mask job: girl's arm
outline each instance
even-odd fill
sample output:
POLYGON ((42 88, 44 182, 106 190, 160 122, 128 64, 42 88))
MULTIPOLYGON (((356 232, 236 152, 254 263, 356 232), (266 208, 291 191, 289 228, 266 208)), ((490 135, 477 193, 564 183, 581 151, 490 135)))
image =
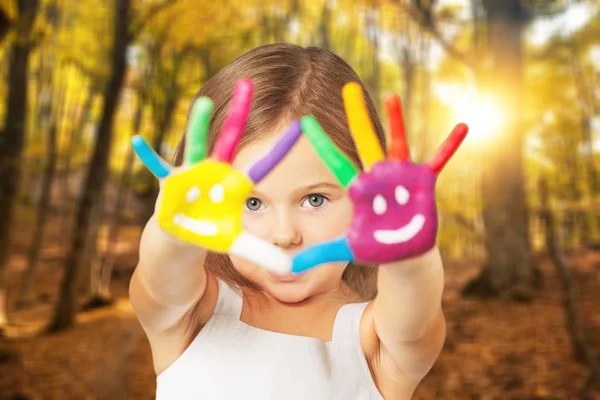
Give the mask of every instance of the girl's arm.
POLYGON ((197 246, 186 244, 168 235, 160 228, 154 214, 150 219, 144 229, 141 240, 139 254, 139 261, 131 279, 129 287, 130 301, 141 324, 147 332, 164 332, 176 326, 184 317, 198 303, 205 293, 207 285, 207 275, 204 265, 207 253, 205 249, 197 246))
POLYGON ((380 266, 378 278, 378 294, 372 305, 372 318, 373 328, 379 340, 381 361, 391 360, 396 368, 409 378, 420 381, 432 367, 443 346, 446 332, 445 321, 441 305, 444 282, 443 264, 438 250, 435 246, 433 249, 418 257, 380 266))

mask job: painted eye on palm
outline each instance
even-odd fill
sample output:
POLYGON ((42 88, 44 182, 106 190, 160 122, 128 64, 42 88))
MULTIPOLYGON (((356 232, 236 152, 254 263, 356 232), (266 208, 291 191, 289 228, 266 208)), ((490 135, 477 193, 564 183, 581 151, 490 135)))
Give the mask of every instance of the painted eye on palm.
POLYGON ((281 138, 267 154, 250 168, 247 175, 232 168, 231 163, 235 149, 243 133, 250 109, 253 87, 249 80, 242 80, 237 83, 229 110, 218 140, 210 157, 206 157, 206 144, 213 107, 212 101, 205 97, 199 98, 194 104, 188 125, 184 157, 184 168, 174 171, 153 151, 143 138, 137 136, 132 139, 132 144, 139 158, 156 177, 164 180, 163 197, 158 214, 158 223, 164 231, 185 242, 192 243, 214 252, 228 253, 242 257, 277 273, 290 273, 291 261, 286 253, 267 242, 243 230, 242 217, 245 203, 255 184, 262 180, 289 151, 301 135, 300 121, 295 120, 281 138))
POLYGON ((401 105, 398 96, 391 96, 385 101, 390 124, 390 139, 386 159, 377 138, 364 101, 361 87, 356 83, 347 83, 343 90, 344 102, 350 129, 365 171, 360 173, 352 163, 330 139, 313 116, 302 118, 302 129, 321 158, 347 191, 354 205, 354 217, 349 230, 344 236, 331 241, 318 244, 302 251, 294 257, 292 271, 298 273, 328 262, 355 261, 367 264, 381 264, 413 257, 424 253, 435 245, 437 230, 437 215, 435 199, 435 187, 437 176, 465 138, 468 130, 466 124, 458 124, 433 157, 425 165, 411 163, 402 115, 401 105))

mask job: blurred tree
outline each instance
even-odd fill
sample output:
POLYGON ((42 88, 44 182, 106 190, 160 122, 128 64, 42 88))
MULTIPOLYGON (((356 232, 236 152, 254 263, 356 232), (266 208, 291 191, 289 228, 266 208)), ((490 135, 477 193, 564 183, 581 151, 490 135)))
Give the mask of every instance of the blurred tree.
MULTIPOLYGON (((156 37, 154 42, 147 45, 148 57, 147 63, 151 66, 148 76, 147 84, 149 88, 148 99, 152 113, 151 114, 155 129, 152 147, 161 153, 166 136, 171 129, 176 108, 187 88, 186 84, 192 80, 188 77, 183 78, 181 74, 184 70, 186 59, 193 55, 197 55, 202 50, 189 42, 180 47, 169 46, 164 35, 156 37)), ((143 218, 144 222, 148 220, 154 211, 154 205, 158 192, 157 181, 150 176, 152 182, 149 186, 150 190, 146 195, 148 200, 143 218)), ((200 81, 199 76, 193 80, 200 81)))
POLYGON ((563 227, 566 231, 563 236, 570 246, 593 245, 598 242, 600 231, 600 221, 592 206, 598 203, 598 162, 594 148, 592 129, 592 119, 598 112, 598 95, 594 90, 598 72, 590 56, 600 34, 600 9, 596 12, 583 27, 574 32, 558 32, 542 46, 533 46, 531 63, 529 67, 528 82, 530 95, 525 101, 530 105, 527 120, 552 167, 546 169, 545 174, 553 174, 555 178, 551 183, 551 188, 562 201, 566 200, 573 204, 588 204, 583 207, 579 206, 564 210, 563 227))
POLYGON ((382 103, 380 94, 381 90, 381 63, 379 54, 380 50, 382 32, 380 28, 380 23, 381 13, 378 4, 373 4, 366 9, 364 15, 365 47, 361 57, 363 76, 362 78, 366 87, 378 108, 380 108, 382 103))
POLYGON ((319 23, 319 27, 320 47, 331 50, 331 39, 330 37, 332 12, 330 4, 328 1, 324 1, 323 5, 321 18, 319 23))
POLYGON ((144 5, 145 10, 138 13, 141 17, 133 18, 134 4, 129 0, 114 0, 112 11, 113 28, 110 76, 104 92, 104 101, 100 121, 96 132, 93 153, 77 208, 77 213, 72 234, 71 246, 69 250, 65 264, 65 274, 61 283, 60 296, 49 331, 57 331, 70 327, 74 323, 77 310, 77 285, 85 248, 84 244, 89 234, 90 222, 94 208, 100 212, 104 193, 104 187, 108 174, 108 166, 113 134, 113 122, 118 105, 122 88, 127 70, 127 50, 133 41, 158 14, 176 2, 176 0, 165 0, 144 5))
MULTIPOLYGON (((255 9, 258 16, 256 23, 258 30, 258 37, 261 44, 277 42, 285 42, 290 40, 290 25, 293 20, 297 19, 302 11, 302 2, 298 0, 279 0, 275 1, 270 0, 266 1, 261 1, 254 4, 255 9)), ((323 19, 320 21, 326 21, 331 12, 327 2, 323 2, 323 19)), ((321 45, 326 48, 329 48, 328 35, 325 33, 322 37, 321 45)), ((321 29, 327 29, 327 25, 321 25, 321 29)))
POLYGON ((5 7, 0 6, 0 43, 3 43, 2 42, 8 33, 11 26, 11 21, 8 15, 8 11, 3 8, 5 7))
POLYGON ((536 281, 538 272, 531 263, 530 252, 529 218, 525 196, 524 161, 525 125, 522 111, 524 104, 524 34, 526 26, 536 17, 552 15, 564 11, 571 2, 557 1, 528 1, 510 0, 500 1, 483 0, 472 3, 479 8, 475 15, 484 15, 485 27, 485 46, 477 73, 485 90, 498 96, 504 115, 502 141, 488 151, 488 161, 483 175, 482 190, 484 205, 483 214, 486 232, 485 244, 487 260, 481 275, 468 284, 464 292, 488 295, 508 292, 517 297, 531 298, 530 288, 536 281))
MULTIPOLYGON (((32 290, 33 278, 42 244, 51 198, 51 192, 57 165, 57 136, 58 126, 61 120, 61 110, 65 109, 65 98, 68 78, 61 82, 55 77, 58 70, 56 62, 56 47, 51 45, 47 48, 41 49, 39 56, 40 60, 39 87, 44 89, 39 91, 45 95, 38 95, 38 128, 47 133, 46 148, 46 158, 42 178, 41 193, 39 197, 36 212, 36 218, 32 236, 29 246, 27 260, 27 266, 22 278, 18 306, 25 306, 29 304, 32 290)), ((48 2, 43 5, 43 13, 51 25, 55 44, 60 22, 60 15, 57 4, 53 2, 48 2)))
MULTIPOLYGON (((150 23, 150 29, 141 36, 139 46, 140 60, 135 67, 138 74, 146 75, 147 96, 153 128, 151 143, 153 148, 165 158, 169 158, 167 142, 172 131, 179 104, 184 96, 193 97, 202 84, 236 56, 251 44, 250 34, 257 31, 254 20, 245 14, 250 14, 247 8, 243 10, 236 6, 235 2, 225 2, 210 4, 200 8, 194 0, 181 0, 171 7, 150 23), (141 71, 143 64, 148 66, 148 71, 141 71)), ((157 180, 149 173, 145 172, 145 188, 136 192, 137 196, 146 204, 139 219, 144 225, 153 212, 158 190, 157 180)), ((177 125, 179 136, 182 131, 183 126, 177 125)), ((249 7, 258 16, 260 12, 249 7)), ((279 13, 284 12, 285 8, 280 8, 279 13)))
POLYGON ((507 292, 517 297, 529 297, 531 287, 534 281, 533 267, 530 257, 529 218, 525 195, 524 180, 523 155, 524 131, 521 111, 523 106, 522 100, 524 95, 523 78, 524 57, 523 52, 523 37, 528 18, 527 13, 520 0, 483 0, 480 5, 485 8, 486 48, 482 56, 483 62, 478 72, 485 93, 493 93, 503 111, 502 139, 496 142, 493 149, 487 149, 487 162, 482 176, 483 216, 485 228, 485 246, 487 259, 481 274, 467 285, 464 292, 471 294, 493 295, 507 292))
POLYGON ((28 101, 28 83, 29 61, 33 45, 31 35, 39 8, 39 0, 19 0, 16 5, 18 22, 16 29, 16 36, 12 44, 9 62, 9 83, 5 118, 3 130, 0 134, 0 204, 3 204, 0 208, 0 331, 6 325, 6 290, 7 286, 6 273, 8 260, 10 252, 13 215, 14 206, 21 174, 21 159, 24 146, 26 127, 26 113, 28 101))
MULTIPOLYGON (((133 148, 129 146, 127 152, 126 160, 118 182, 117 195, 113 209, 113 216, 110 222, 105 252, 100 262, 97 276, 92 276, 93 282, 91 297, 88 303, 88 308, 110 304, 113 302, 110 289, 110 285, 114 268, 119 240, 119 233, 123 219, 123 211, 126 207, 126 190, 130 185, 134 160, 134 155, 133 148)), ((139 135, 141 130, 144 110, 146 103, 146 94, 144 88, 145 84, 144 82, 138 82, 137 89, 138 98, 135 112, 132 121, 132 135, 139 135)))
POLYGON ((81 261, 83 257, 84 243, 87 236, 91 213, 94 203, 103 196, 103 186, 106 179, 112 132, 112 125, 126 71, 126 52, 131 39, 130 24, 131 5, 130 0, 114 0, 113 17, 113 50, 111 60, 111 75, 105 90, 102 115, 96 135, 93 155, 79 202, 72 240, 65 266, 65 273, 61 283, 60 294, 53 319, 48 329, 52 332, 59 331, 69 327, 74 323, 77 309, 77 301, 76 290, 81 261))
POLYGON ((487 260, 480 275, 465 287, 465 294, 494 295, 508 293, 521 298, 531 296, 531 287, 536 281, 536 271, 530 259, 529 219, 525 195, 523 164, 524 128, 521 111, 523 104, 524 32, 527 25, 535 16, 552 15, 564 10, 567 5, 564 1, 484 0, 471 0, 471 6, 474 25, 472 30, 473 46, 467 51, 461 51, 443 36, 439 28, 434 11, 437 1, 410 0, 409 10, 422 27, 433 36, 449 55, 463 62, 475 75, 483 92, 493 94, 504 114, 502 141, 487 151, 485 169, 482 177, 483 215, 485 227, 485 246, 487 260))

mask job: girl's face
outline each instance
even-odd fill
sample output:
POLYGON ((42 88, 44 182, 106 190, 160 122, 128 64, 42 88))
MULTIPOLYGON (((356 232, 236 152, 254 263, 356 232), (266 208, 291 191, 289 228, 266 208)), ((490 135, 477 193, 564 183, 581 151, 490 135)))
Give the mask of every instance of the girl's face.
MULTIPOLYGON (((292 256, 302 249, 323 241, 329 240, 340 236, 349 228, 353 214, 352 204, 346 193, 326 167, 305 137, 301 137, 297 143, 284 159, 257 185, 246 203, 243 221, 246 230, 282 249, 292 256)), ((348 263, 336 263, 326 264, 299 275, 277 276, 243 259, 231 256, 232 263, 243 276, 262 287, 265 291, 281 302, 296 303, 316 295, 326 295, 338 289, 342 284, 341 276, 348 263)), ((263 139, 252 142, 243 148, 234 159, 233 167, 241 171, 247 171, 250 166, 273 146, 280 134, 272 134, 263 139)))

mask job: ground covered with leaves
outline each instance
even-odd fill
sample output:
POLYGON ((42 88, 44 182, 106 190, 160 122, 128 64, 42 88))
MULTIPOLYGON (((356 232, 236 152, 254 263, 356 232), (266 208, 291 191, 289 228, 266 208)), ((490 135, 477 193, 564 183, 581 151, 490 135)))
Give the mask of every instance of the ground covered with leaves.
MULTIPOLYGON (((550 262, 542 261, 543 288, 530 303, 519 303, 501 299, 463 298, 461 291, 467 281, 478 273, 478 264, 474 262, 447 262, 444 307, 447 323, 447 339, 442 354, 415 394, 414 399, 600 399, 600 391, 591 392, 584 398, 580 392, 587 379, 587 368, 575 361, 566 329, 561 287, 550 262)), ((58 249, 45 249, 35 280, 35 302, 28 309, 16 310, 13 302, 9 314, 11 324, 0 344, 0 399, 154 399, 155 385, 150 348, 128 302, 127 287, 137 256, 136 242, 122 244, 112 285, 115 301, 113 305, 80 313, 73 329, 57 334, 38 334, 39 330, 50 318, 62 274, 62 257, 58 249)), ((569 255, 568 261, 581 302, 580 306, 591 339, 595 341, 595 352, 600 355, 600 253, 581 251, 569 255)), ((10 281, 12 299, 25 264, 24 256, 18 250, 11 260, 10 281)))

